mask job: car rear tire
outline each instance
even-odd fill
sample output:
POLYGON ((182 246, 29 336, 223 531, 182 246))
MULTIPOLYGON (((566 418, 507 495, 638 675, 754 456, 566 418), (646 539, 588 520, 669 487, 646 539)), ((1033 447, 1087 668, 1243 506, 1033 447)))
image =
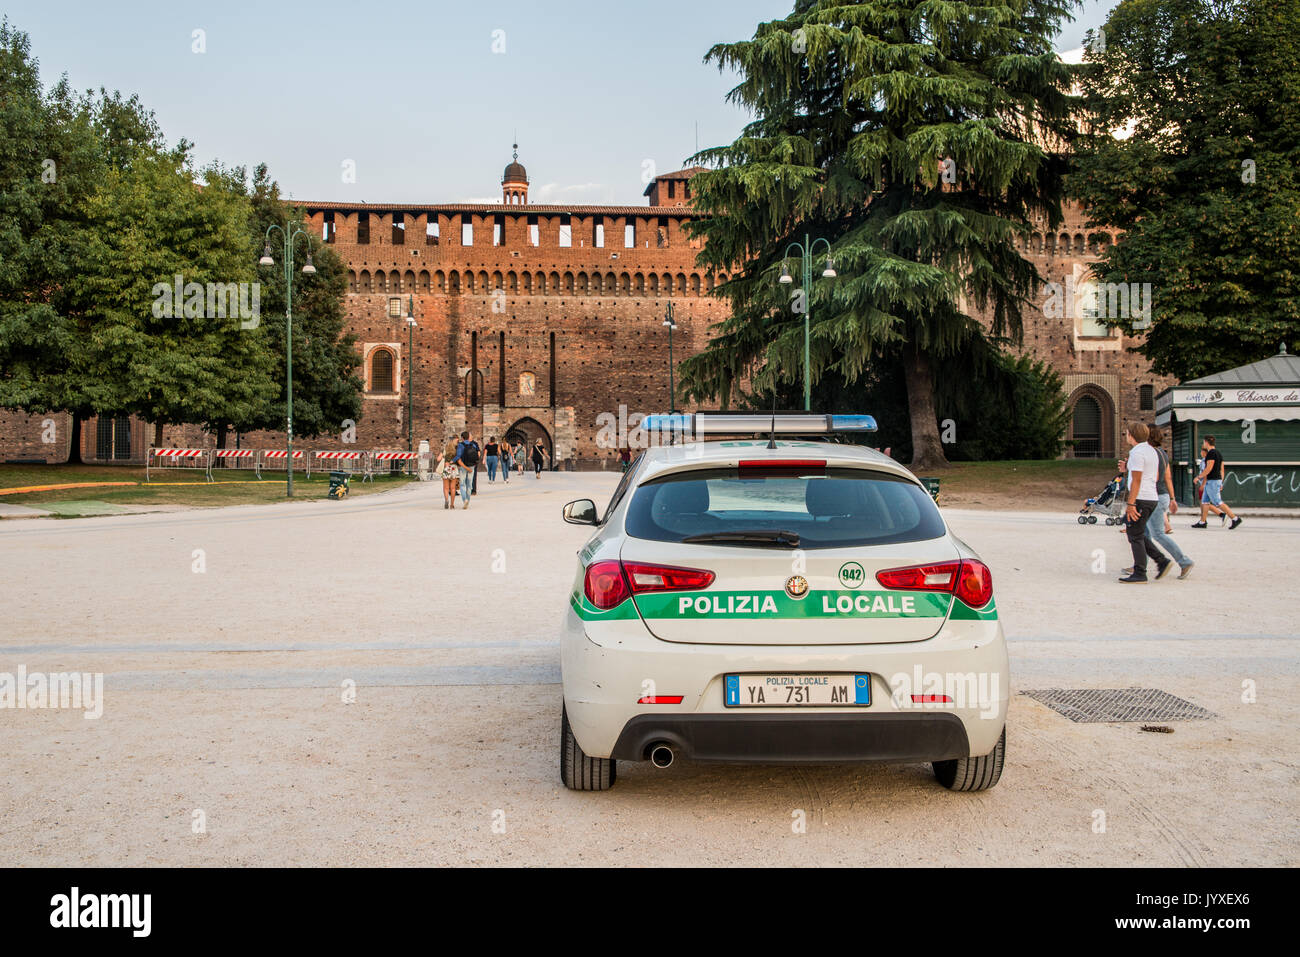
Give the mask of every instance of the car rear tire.
POLYGON ((583 752, 574 735, 567 718, 567 710, 562 710, 562 726, 561 735, 560 766, 562 781, 568 789, 583 791, 604 791, 612 787, 616 779, 616 760, 590 757, 583 752))
POLYGON ((933 762, 934 774, 939 783, 950 790, 968 792, 986 790, 998 784, 1004 764, 1006 745, 1005 726, 998 742, 989 755, 933 762))

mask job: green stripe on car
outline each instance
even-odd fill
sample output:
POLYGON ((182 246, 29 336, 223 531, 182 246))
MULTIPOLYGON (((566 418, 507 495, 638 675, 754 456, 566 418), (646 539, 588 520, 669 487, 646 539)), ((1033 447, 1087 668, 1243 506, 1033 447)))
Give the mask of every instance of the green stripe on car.
POLYGON ((801 599, 793 599, 783 591, 754 592, 730 591, 686 593, 642 594, 636 600, 643 616, 650 619, 687 618, 792 619, 839 618, 943 618, 947 613, 951 597, 947 594, 813 590, 801 599))

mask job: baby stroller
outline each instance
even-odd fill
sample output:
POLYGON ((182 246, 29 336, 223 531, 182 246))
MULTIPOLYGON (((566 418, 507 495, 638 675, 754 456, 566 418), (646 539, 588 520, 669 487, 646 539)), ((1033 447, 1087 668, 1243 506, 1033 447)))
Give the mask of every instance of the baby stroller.
POLYGON ((1125 503, 1122 494, 1122 474, 1117 474, 1097 496, 1087 499, 1084 506, 1079 512, 1078 524, 1096 524, 1098 515, 1104 516, 1106 526, 1124 524, 1125 503))

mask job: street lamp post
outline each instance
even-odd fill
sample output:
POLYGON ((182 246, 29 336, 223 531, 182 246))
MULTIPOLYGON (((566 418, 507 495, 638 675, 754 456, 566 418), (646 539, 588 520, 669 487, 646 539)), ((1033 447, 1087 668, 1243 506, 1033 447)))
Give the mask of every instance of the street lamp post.
POLYGON ((274 265, 270 241, 271 231, 278 230, 281 234, 283 241, 284 267, 286 286, 286 395, 287 417, 287 497, 293 497, 293 398, 292 375, 292 313, 293 257, 296 238, 303 237, 306 245, 306 263, 301 270, 304 275, 312 275, 317 273, 311 258, 309 233, 297 223, 290 223, 286 228, 274 223, 266 230, 264 251, 258 265, 265 266, 274 265))
POLYGON ((670 392, 669 413, 675 413, 675 387, 672 340, 672 333, 677 328, 674 318, 674 305, 670 300, 667 305, 666 314, 663 324, 668 330, 669 360, 670 392))
POLYGON ((810 331, 812 304, 811 286, 812 282, 812 257, 818 243, 825 244, 827 256, 822 276, 826 278, 834 278, 837 274, 835 270, 829 241, 823 238, 810 240, 806 233, 804 243, 793 242, 787 247, 783 257, 782 272, 778 281, 784 285, 790 284, 793 280, 789 270, 788 261, 791 249, 796 249, 800 252, 802 266, 801 279, 804 284, 804 316, 805 320, 804 351, 804 394, 805 412, 810 411, 811 401, 810 362, 810 331))
POLYGON ((413 393, 414 371, 413 332, 417 325, 413 310, 413 296, 408 296, 408 313, 405 321, 408 326, 408 352, 407 357, 408 373, 407 380, 408 402, 408 452, 414 451, 413 440, 413 393))

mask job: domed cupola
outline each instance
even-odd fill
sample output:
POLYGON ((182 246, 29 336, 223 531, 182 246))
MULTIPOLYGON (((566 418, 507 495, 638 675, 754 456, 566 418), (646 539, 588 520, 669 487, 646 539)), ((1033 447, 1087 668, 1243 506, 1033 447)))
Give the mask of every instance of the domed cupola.
POLYGON ((529 183, 525 167, 518 162, 518 144, 514 143, 513 161, 505 169, 502 180, 503 198, 503 204, 510 205, 524 205, 528 203, 528 187, 529 183))

